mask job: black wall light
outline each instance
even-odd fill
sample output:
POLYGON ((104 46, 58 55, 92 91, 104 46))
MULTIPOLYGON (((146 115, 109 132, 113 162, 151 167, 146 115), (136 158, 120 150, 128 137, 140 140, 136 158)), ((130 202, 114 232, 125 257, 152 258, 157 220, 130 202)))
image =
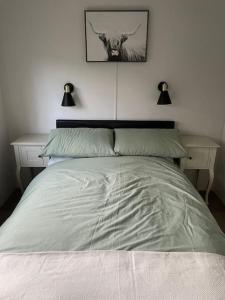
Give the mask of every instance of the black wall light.
POLYGON ((75 106, 75 103, 73 98, 71 94, 74 90, 74 88, 73 84, 69 83, 66 83, 64 86, 64 91, 65 91, 64 93, 63 100, 61 105, 64 106, 75 106))
POLYGON ((159 99, 157 103, 159 105, 165 105, 172 104, 168 91, 168 84, 165 82, 160 82, 158 85, 158 90, 161 92, 160 95, 159 99))

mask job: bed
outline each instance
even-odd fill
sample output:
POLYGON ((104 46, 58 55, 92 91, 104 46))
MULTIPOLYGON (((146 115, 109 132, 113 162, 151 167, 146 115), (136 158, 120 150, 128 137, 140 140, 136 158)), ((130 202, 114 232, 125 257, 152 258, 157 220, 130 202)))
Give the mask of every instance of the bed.
MULTIPOLYGON (((32 181, 12 215, 0 228, 0 299, 225 299, 225 237, 199 194, 176 164, 170 159, 152 156, 114 156, 112 157, 100 157, 69 159, 52 164, 32 181)), ((95 121, 57 120, 57 128, 160 128, 171 129, 175 127, 175 123, 171 121, 95 121)))

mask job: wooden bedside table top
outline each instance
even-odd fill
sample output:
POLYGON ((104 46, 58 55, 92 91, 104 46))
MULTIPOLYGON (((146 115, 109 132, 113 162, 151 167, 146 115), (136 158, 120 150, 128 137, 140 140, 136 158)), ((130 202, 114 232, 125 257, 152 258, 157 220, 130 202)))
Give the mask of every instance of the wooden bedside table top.
POLYGON ((20 137, 11 143, 11 145, 21 145, 38 146, 45 145, 47 142, 48 138, 48 134, 28 134, 21 137, 20 137))
POLYGON ((181 135, 181 142, 184 147, 194 147, 211 148, 218 148, 221 146, 216 143, 210 138, 205 136, 191 135, 181 135))

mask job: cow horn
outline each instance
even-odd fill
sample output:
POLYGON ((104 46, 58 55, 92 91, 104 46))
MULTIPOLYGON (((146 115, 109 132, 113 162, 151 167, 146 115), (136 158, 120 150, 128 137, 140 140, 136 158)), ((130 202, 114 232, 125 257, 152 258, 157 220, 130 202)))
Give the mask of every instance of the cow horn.
POLYGON ((128 36, 135 35, 139 28, 140 28, 141 24, 138 24, 134 30, 132 32, 128 33, 123 33, 123 34, 128 36))
POLYGON ((94 33, 99 35, 100 34, 104 34, 104 32, 97 32, 94 27, 92 23, 89 21, 88 21, 90 25, 92 30, 94 33))

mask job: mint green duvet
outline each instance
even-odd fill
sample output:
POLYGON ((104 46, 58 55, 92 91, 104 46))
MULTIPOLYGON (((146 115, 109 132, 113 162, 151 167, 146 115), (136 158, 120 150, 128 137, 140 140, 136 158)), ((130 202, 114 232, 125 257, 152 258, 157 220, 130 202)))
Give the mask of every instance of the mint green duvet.
POLYGON ((200 251, 216 253, 225 255, 225 237, 200 196, 182 172, 173 163, 161 158, 147 157, 132 157, 107 157, 74 159, 61 162, 49 167, 33 180, 30 184, 13 214, 3 225, 0 229, 0 252, 28 252, 51 251, 84 250, 138 250, 161 251, 200 251))

